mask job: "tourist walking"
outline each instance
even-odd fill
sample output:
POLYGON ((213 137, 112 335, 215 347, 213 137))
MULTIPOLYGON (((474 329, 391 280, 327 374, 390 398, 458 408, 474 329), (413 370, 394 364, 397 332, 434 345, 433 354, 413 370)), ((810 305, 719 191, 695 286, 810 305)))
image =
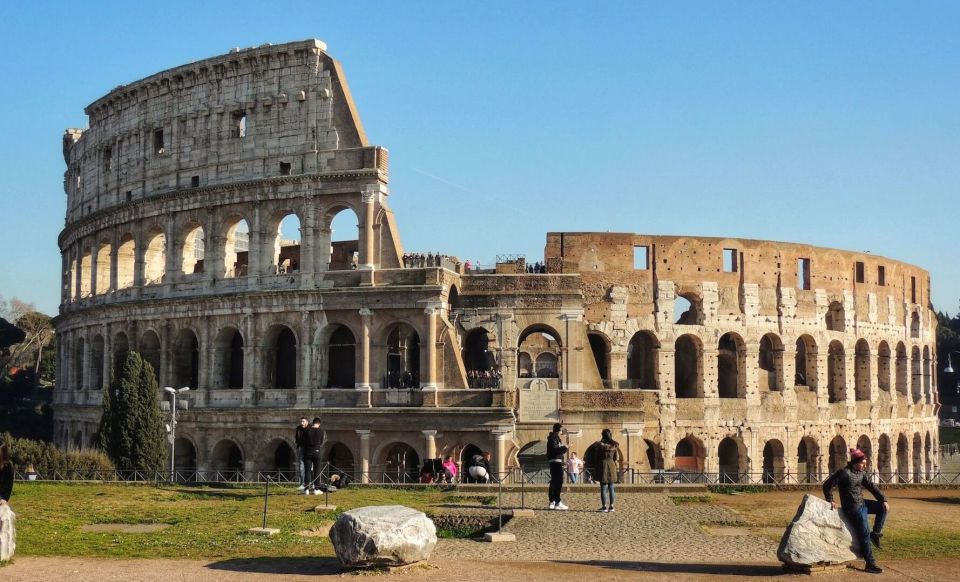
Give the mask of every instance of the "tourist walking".
POLYGON ((305 471, 305 438, 307 429, 309 425, 307 417, 301 417, 298 425, 295 430, 295 441, 297 458, 298 476, 299 483, 298 490, 305 490, 308 482, 305 471))
POLYGON ((614 512, 615 492, 614 484, 618 481, 619 471, 623 461, 623 457, 618 444, 612 437, 611 429, 602 429, 601 440, 594 444, 595 456, 597 465, 596 470, 597 479, 600 483, 600 489, 601 505, 600 512, 614 512))
POLYGON ((550 473, 549 496, 549 503, 548 508, 552 510, 567 510, 569 507, 562 503, 561 498, 561 492, 564 480, 564 456, 567 451, 567 447, 562 443, 560 438, 562 427, 562 423, 554 423, 552 432, 548 435, 547 442, 547 456, 550 473))
POLYGON ((306 472, 308 480, 304 494, 309 495, 311 494, 318 495, 317 484, 322 482, 320 478, 321 468, 321 448, 324 441, 323 431, 320 427, 321 419, 315 416, 310 427, 306 429, 305 440, 305 458, 306 472))
POLYGON ((11 498, 14 479, 14 470, 11 462, 8 448, 6 443, 0 443, 0 506, 7 504, 11 498))
POLYGON ((842 510, 859 541, 859 545, 866 563, 865 571, 869 573, 881 573, 882 569, 875 562, 872 546, 881 547, 882 530, 889 509, 889 505, 884 495, 870 479, 866 470, 868 461, 865 453, 858 449, 850 449, 850 461, 845 467, 837 471, 826 480, 823 485, 824 496, 834 510, 837 506, 833 497, 834 486, 839 489, 842 510), (876 500, 864 500, 863 489, 867 489, 876 500), (871 532, 868 517, 869 513, 875 515, 874 527, 871 532))
POLYGON ((576 452, 571 452, 566 464, 566 470, 569 482, 569 483, 574 484, 578 483, 579 476, 583 468, 583 461, 577 456, 576 452))

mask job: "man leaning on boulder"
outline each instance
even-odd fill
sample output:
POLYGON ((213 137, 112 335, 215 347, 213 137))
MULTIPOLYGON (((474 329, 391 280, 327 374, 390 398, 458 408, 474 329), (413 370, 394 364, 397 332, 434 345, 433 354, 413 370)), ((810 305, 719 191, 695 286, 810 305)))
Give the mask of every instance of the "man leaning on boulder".
POLYGON ((833 509, 837 507, 833 497, 833 487, 839 488, 842 510, 854 534, 858 539, 860 548, 866 563, 866 573, 881 573, 882 569, 876 564, 873 554, 871 542, 879 549, 883 526, 889 507, 884 495, 870 479, 866 471, 867 461, 865 453, 858 449, 850 449, 850 462, 827 479, 823 485, 824 498, 830 502, 833 509), (877 500, 864 500, 863 495, 865 487, 877 500), (873 530, 869 528, 868 514, 876 514, 873 530))

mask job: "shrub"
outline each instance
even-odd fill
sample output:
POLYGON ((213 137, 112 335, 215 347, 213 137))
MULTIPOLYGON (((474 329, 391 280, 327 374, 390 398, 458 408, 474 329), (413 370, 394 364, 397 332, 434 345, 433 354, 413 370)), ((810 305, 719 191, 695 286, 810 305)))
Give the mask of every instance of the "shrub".
POLYGON ((116 367, 111 385, 103 394, 103 409, 99 430, 99 444, 114 463, 125 469, 141 469, 149 471, 161 471, 166 467, 167 451, 163 422, 159 401, 159 392, 154 371, 150 363, 143 360, 139 353, 131 351, 123 362, 116 367))
POLYGON ((24 472, 32 465, 41 479, 52 479, 57 474, 64 478, 77 476, 81 477, 94 478, 97 472, 104 473, 111 472, 115 469, 108 457, 99 451, 88 450, 82 451, 63 451, 47 442, 12 437, 9 433, 5 433, 0 437, 8 446, 15 471, 24 472))

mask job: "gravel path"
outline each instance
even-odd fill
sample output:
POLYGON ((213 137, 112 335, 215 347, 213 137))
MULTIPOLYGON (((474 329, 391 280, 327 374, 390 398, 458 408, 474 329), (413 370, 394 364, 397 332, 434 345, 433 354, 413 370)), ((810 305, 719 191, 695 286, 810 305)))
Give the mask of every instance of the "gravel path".
MULTIPOLYGON (((615 513, 599 513, 599 494, 573 493, 564 495, 564 501, 571 509, 567 511, 536 510, 534 519, 515 518, 504 527, 504 531, 516 534, 517 542, 493 544, 469 540, 441 540, 434 554, 437 558, 476 560, 559 560, 582 561, 603 560, 673 562, 776 562, 776 544, 768 538, 753 535, 713 535, 702 525, 741 526, 743 521, 732 511, 718 506, 701 503, 674 504, 667 495, 652 493, 622 495, 618 497, 615 513)), ((504 506, 519 506, 519 494, 504 494, 504 506)), ((531 501, 542 501, 545 495, 527 495, 527 508, 532 507, 531 501)))

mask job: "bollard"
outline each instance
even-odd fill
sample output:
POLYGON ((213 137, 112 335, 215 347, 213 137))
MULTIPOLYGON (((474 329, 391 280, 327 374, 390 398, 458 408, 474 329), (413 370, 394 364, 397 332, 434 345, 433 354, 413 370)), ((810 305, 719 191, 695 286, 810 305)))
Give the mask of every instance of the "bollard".
POLYGON ((502 474, 498 480, 498 534, 502 529, 502 486, 503 478, 502 474))
POLYGON ((266 482, 265 489, 264 504, 263 515, 262 528, 266 530, 267 524, 268 498, 269 494, 269 487, 270 479, 267 475, 265 481, 266 482))

